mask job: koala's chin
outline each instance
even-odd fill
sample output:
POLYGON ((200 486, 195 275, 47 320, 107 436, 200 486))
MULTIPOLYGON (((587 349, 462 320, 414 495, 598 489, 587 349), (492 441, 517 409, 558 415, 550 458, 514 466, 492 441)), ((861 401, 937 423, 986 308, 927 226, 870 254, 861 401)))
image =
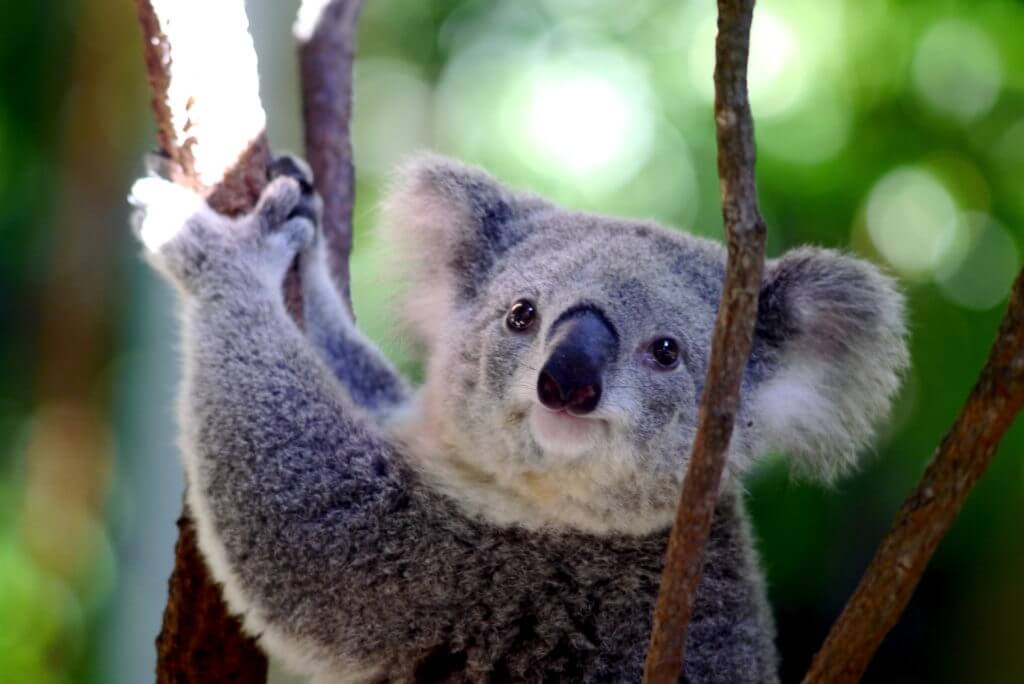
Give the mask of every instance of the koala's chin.
POLYGON ((529 420, 530 431, 534 439, 545 453, 554 456, 573 458, 582 456, 594 450, 607 436, 608 425, 602 419, 574 415, 563 409, 554 411, 536 404, 530 409, 529 420))

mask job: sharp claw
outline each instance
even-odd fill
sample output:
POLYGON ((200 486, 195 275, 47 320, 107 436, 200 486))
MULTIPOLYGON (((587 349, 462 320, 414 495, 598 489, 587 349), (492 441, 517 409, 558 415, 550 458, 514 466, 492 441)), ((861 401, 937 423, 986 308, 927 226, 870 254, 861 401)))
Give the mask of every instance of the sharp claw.
POLYGON ((308 195, 313 193, 314 189, 312 183, 312 173, 307 164, 298 158, 290 155, 280 155, 271 161, 267 168, 268 181, 283 176, 291 177, 297 181, 303 194, 308 195))

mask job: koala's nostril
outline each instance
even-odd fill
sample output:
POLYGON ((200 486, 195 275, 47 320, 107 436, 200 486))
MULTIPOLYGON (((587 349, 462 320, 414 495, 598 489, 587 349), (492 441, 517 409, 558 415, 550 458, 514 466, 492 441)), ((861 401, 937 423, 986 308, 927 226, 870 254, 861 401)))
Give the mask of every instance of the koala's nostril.
POLYGON ((561 383, 556 375, 546 368, 541 371, 538 381, 537 390, 539 399, 544 406, 552 410, 568 409, 572 413, 576 415, 588 414, 596 409, 601 399, 602 389, 599 381, 584 381, 578 384, 570 377, 562 378, 561 383))
POLYGON ((539 398, 542 404, 549 409, 556 410, 563 408, 566 403, 562 393, 562 389, 555 378, 548 371, 542 371, 539 377, 537 389, 539 398))
POLYGON ((601 384, 589 384, 574 389, 571 394, 567 403, 569 410, 574 414, 580 415, 589 413, 596 409, 600 401, 601 395, 601 384))

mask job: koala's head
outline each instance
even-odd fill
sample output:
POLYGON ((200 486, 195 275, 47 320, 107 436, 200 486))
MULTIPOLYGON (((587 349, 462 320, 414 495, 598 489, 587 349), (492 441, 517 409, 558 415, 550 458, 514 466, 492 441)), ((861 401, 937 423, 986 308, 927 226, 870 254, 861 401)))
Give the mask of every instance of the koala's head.
MULTIPOLYGON (((548 513, 552 521, 597 530, 643 532, 670 525, 694 433, 727 256, 723 245, 642 222, 565 211, 535 196, 509 190, 484 173, 435 156, 418 158, 401 172, 385 205, 386 241, 405 256, 400 265, 407 283, 402 312, 426 350, 425 409, 445 455, 480 482, 515 493, 548 513)), ((888 410, 907 360, 902 299, 891 281, 870 264, 828 250, 801 248, 767 264, 761 293, 754 348, 743 382, 741 404, 729 456, 729 477, 741 474, 756 456, 773 449, 790 453, 803 469, 828 479, 850 466, 888 410)))

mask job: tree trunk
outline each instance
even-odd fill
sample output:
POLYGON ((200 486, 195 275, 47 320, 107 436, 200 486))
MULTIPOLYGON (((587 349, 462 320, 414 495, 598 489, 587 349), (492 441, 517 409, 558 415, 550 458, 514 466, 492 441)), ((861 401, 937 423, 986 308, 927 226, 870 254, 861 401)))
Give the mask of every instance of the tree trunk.
MULTIPOLYGON (((222 38, 215 42, 200 39, 206 17, 198 3, 188 0, 136 0, 144 41, 144 57, 152 94, 160 147, 176 181, 202 192, 215 210, 228 214, 240 214, 253 207, 266 181, 266 167, 271 157, 264 130, 264 116, 255 78, 256 58, 248 32, 243 0, 220 0, 216 21, 222 38), (250 76, 225 73, 231 68, 251 70, 250 76), (235 87, 223 87, 230 76, 235 87)), ((178 520, 179 534, 162 627, 157 640, 157 681, 163 684, 182 682, 258 682, 266 680, 267 660, 253 639, 243 634, 239 620, 228 613, 219 586, 213 583, 197 545, 195 526, 186 506, 178 520)))
MULTIPOLYGON (((267 180, 266 169, 271 157, 265 133, 265 116, 259 99, 255 55, 248 31, 243 0, 220 0, 215 5, 194 0, 136 0, 144 41, 144 56, 151 88, 160 146, 177 181, 203 193, 214 210, 231 215, 251 210, 267 180), (216 31, 217 41, 203 40, 203 32, 216 31)), ((349 132, 355 28, 363 0, 304 0, 295 33, 299 42, 307 156, 314 171, 316 188, 325 201, 323 231, 331 249, 331 265, 336 284, 349 302, 348 259, 351 247, 354 180, 349 132)), ((213 583, 197 546, 194 523, 186 507, 178 521, 179 534, 162 629, 157 641, 157 679, 161 682, 257 682, 266 680, 267 660, 254 641, 242 633, 239 621, 228 613, 219 587, 213 583)), ((297 270, 292 269, 285 283, 285 300, 301 325, 301 301, 297 270)))

